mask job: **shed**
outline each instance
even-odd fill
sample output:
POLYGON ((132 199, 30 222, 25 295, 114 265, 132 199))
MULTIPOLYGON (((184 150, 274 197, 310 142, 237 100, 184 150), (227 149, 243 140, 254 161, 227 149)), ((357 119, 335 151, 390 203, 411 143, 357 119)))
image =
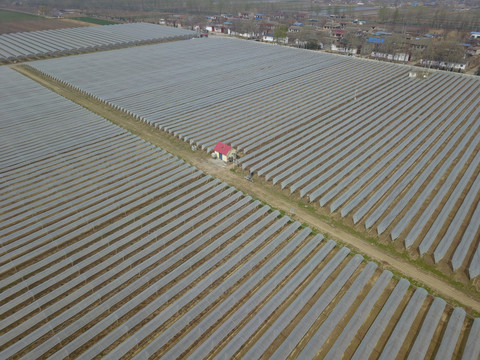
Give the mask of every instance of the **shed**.
POLYGON ((236 150, 232 148, 232 147, 221 142, 218 142, 214 148, 213 150, 216 156, 220 159, 226 162, 227 162, 229 158, 234 156, 236 154, 236 150))

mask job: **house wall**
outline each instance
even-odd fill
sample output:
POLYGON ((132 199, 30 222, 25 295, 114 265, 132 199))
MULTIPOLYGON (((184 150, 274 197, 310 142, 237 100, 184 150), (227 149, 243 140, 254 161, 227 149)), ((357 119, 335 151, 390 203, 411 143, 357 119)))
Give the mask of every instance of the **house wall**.
POLYGON ((386 59, 390 60, 406 62, 410 61, 410 55, 408 54, 403 53, 389 54, 380 52, 376 52, 374 50, 371 54, 372 57, 386 59))
POLYGON ((347 49, 339 47, 338 47, 334 44, 331 45, 331 50, 334 51, 338 52, 351 54, 355 54, 357 53, 357 49, 347 49))
MULTIPOLYGON (((270 42, 275 42, 275 40, 274 38, 270 36, 265 36, 265 34, 262 38, 263 41, 270 42)), ((288 37, 284 38, 282 38, 276 39, 278 43, 288 44, 288 37)))
MULTIPOLYGON (((226 155, 222 155, 222 159, 225 163, 226 162, 228 161, 228 157, 226 155)), ((220 159, 220 155, 221 155, 219 152, 215 151, 215 153, 218 159, 220 159)))

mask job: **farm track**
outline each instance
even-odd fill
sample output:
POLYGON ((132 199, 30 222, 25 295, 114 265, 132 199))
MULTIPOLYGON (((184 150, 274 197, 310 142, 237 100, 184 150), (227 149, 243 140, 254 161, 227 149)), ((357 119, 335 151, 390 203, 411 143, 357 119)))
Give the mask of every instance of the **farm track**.
POLYGON ((252 183, 248 183, 243 179, 243 175, 215 165, 201 153, 194 152, 183 142, 171 136, 166 136, 163 132, 153 129, 148 125, 102 102, 50 78, 27 66, 14 66, 16 70, 30 77, 37 82, 99 115, 109 120, 165 150, 178 156, 207 173, 228 183, 233 184, 239 189, 261 200, 286 213, 290 213, 292 208, 295 209, 295 217, 322 233, 328 234, 332 239, 346 244, 357 251, 381 263, 384 267, 392 270, 409 278, 449 300, 460 304, 475 311, 480 312, 480 301, 476 292, 469 294, 444 280, 395 255, 386 252, 372 244, 346 231, 334 226, 328 221, 324 221, 317 215, 299 205, 296 201, 281 195, 267 184, 263 184, 259 181, 252 183))

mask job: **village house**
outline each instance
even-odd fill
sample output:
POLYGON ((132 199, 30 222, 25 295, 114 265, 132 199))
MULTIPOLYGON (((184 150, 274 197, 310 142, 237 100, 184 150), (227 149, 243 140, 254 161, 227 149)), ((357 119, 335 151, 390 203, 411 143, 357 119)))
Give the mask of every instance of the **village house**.
POLYGON ((273 34, 265 34, 262 36, 262 40, 265 42, 276 42, 282 44, 288 44, 288 37, 282 38, 275 38, 273 34))
POLYGON ((471 32, 470 35, 471 38, 474 39, 480 39, 480 32, 471 32))

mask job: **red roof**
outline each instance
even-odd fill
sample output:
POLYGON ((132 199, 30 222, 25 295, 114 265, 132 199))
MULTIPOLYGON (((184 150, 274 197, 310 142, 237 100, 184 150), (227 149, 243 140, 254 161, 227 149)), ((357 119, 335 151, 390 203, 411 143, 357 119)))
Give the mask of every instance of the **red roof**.
POLYGON ((231 146, 229 146, 221 142, 218 142, 214 148, 213 151, 221 154, 226 156, 231 149, 231 146))

